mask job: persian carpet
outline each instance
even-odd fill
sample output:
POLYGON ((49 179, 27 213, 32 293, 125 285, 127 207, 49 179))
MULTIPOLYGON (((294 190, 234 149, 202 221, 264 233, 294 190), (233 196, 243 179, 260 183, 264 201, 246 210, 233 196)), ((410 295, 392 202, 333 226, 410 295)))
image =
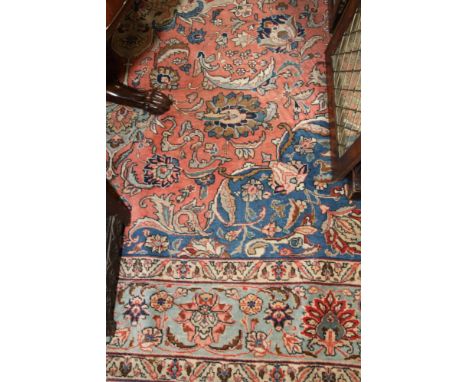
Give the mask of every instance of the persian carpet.
POLYGON ((360 380, 360 204, 345 198, 347 183, 331 181, 324 53, 329 39, 325 0, 172 0, 166 1, 140 0, 121 25, 111 41, 114 50, 129 61, 124 81, 135 88, 162 90, 175 101, 168 114, 157 117, 140 110, 107 103, 107 177, 131 209, 132 222, 126 231, 115 312, 117 330, 107 347, 107 377, 109 381, 194 381, 355 382, 360 380))

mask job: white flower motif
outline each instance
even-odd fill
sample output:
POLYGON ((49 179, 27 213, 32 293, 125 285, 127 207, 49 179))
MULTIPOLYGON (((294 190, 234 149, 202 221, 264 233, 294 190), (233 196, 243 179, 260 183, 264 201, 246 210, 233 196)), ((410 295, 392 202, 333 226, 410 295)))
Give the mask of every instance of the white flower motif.
POLYGON ((210 238, 203 238, 198 240, 194 238, 190 243, 179 255, 186 255, 192 257, 221 257, 225 255, 225 246, 221 244, 210 238))
POLYGON ((236 35, 238 36, 232 39, 235 43, 236 46, 240 46, 244 48, 245 47, 249 44, 255 41, 255 38, 244 31, 241 33, 236 35))
POLYGON ((230 11, 236 15, 234 16, 241 17, 249 17, 252 13, 252 5, 248 3, 247 4, 247 0, 241 0, 240 2, 236 2, 236 4, 235 8, 230 11))

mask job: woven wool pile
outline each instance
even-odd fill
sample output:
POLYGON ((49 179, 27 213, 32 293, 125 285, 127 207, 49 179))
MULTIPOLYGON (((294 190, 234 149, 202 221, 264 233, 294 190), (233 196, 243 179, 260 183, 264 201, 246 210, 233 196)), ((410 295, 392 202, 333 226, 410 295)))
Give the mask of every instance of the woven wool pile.
POLYGON ((175 100, 170 112, 158 117, 133 108, 107 103, 107 177, 132 210, 132 221, 126 232, 115 313, 118 328, 107 349, 107 380, 168 381, 276 381, 351 382, 360 381, 360 204, 345 197, 346 182, 331 182, 329 133, 327 115, 324 52, 329 39, 325 1, 227 0, 141 0, 128 15, 112 39, 113 50, 129 61, 123 82, 141 89, 157 88, 175 100))

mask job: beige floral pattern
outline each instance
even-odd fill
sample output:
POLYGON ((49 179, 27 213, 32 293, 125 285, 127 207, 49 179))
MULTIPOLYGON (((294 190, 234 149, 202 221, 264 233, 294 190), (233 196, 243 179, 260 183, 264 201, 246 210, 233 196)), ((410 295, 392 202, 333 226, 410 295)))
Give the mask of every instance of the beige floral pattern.
POLYGON ((155 252, 157 253, 161 253, 166 250, 167 250, 169 245, 168 241, 167 236, 163 236, 158 234, 154 235, 149 235, 146 239, 145 245, 150 248, 155 252))
POLYGON ((151 296, 150 300, 150 304, 156 311, 160 312, 164 312, 171 308, 173 304, 173 297, 169 295, 168 295, 167 291, 162 290, 158 292, 151 296))

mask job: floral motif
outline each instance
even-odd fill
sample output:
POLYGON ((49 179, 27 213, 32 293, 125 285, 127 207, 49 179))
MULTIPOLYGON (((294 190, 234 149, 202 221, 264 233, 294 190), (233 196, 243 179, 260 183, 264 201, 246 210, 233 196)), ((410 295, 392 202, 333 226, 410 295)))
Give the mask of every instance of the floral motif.
POLYGON ((167 371, 169 375, 172 379, 176 379, 180 377, 181 376, 183 371, 182 366, 179 362, 178 359, 173 359, 167 368, 167 371))
POLYGON ((122 376, 126 377, 132 370, 133 365, 130 359, 125 359, 119 363, 119 370, 122 376))
POLYGON ((241 311, 246 314, 249 315, 254 315, 260 312, 261 311, 263 302, 262 301, 259 297, 253 294, 249 294, 244 297, 240 299, 239 303, 241 311))
POLYGON ((194 29, 188 36, 188 41, 192 44, 200 44, 205 41, 205 37, 206 33, 204 30, 200 29, 194 29))
POLYGON ((229 366, 225 365, 222 367, 218 367, 216 373, 220 381, 221 382, 228 382, 230 379, 232 375, 232 370, 229 366))
POLYGON ((128 338, 130 334, 130 328, 126 327, 122 329, 120 329, 115 331, 114 335, 111 339, 110 345, 114 347, 123 347, 128 338))
POLYGON ((346 196, 348 186, 346 185, 342 186, 336 186, 331 188, 330 193, 331 196, 338 197, 346 196))
POLYGON ((261 331, 254 331, 248 333, 246 337, 246 346, 248 350, 252 352, 256 356, 265 356, 268 351, 270 344, 269 340, 267 342, 268 335, 261 331))
POLYGON ((155 347, 159 346, 162 342, 163 335, 162 331, 158 328, 152 327, 147 327, 149 328, 144 328, 141 333, 141 340, 140 345, 142 349, 147 351, 151 351, 153 347, 155 347))
POLYGON ((247 0, 240 0, 236 2, 235 1, 235 6, 231 11, 235 16, 240 17, 245 17, 243 18, 249 17, 252 13, 252 5, 247 2, 247 0))
POLYGON ((225 246, 221 244, 210 238, 203 238, 201 239, 193 239, 190 243, 179 256, 202 257, 216 257, 214 258, 223 257, 230 257, 225 251, 225 246))
POLYGON ((189 73, 189 72, 192 67, 192 65, 187 63, 179 67, 184 73, 189 73))
POLYGON ((154 88, 161 89, 177 89, 179 84, 180 77, 176 70, 170 67, 158 67, 151 71, 150 77, 151 83, 154 88))
POLYGON ((270 162, 270 167, 272 171, 272 178, 274 189, 276 193, 281 193, 288 194, 296 190, 304 190, 304 182, 307 176, 307 165, 303 165, 299 162, 286 163, 274 161, 275 162, 270 162))
POLYGON ((173 297, 168 294, 166 290, 162 290, 150 296, 150 304, 156 311, 160 312, 164 312, 171 308, 173 304, 173 297))
POLYGON ((288 248, 286 247, 282 247, 284 248, 281 248, 279 252, 280 256, 290 256, 292 255, 292 251, 288 248))
POLYGON ((313 153, 314 148, 317 142, 317 139, 312 137, 312 138, 301 136, 299 141, 297 145, 294 146, 295 151, 303 155, 309 154, 313 153))
POLYGON ((263 193, 264 187, 261 182, 255 179, 250 179, 249 181, 242 186, 242 199, 247 202, 252 202, 256 200, 262 200, 263 198, 263 193))
POLYGON ((135 113, 132 108, 121 105, 116 104, 109 106, 106 118, 107 118, 107 128, 112 131, 116 133, 126 130, 132 126, 133 120, 135 116, 135 113))
POLYGON ((231 40, 234 42, 236 46, 240 46, 243 48, 255 41, 255 38, 249 34, 244 31, 240 33, 235 37, 231 40))
POLYGON ((250 134, 252 134, 261 127, 271 128, 271 125, 265 121, 266 115, 260 106, 259 99, 249 95, 230 93, 226 95, 221 93, 211 99, 213 100, 207 103, 207 109, 202 118, 205 122, 205 129, 209 135, 218 138, 222 137, 229 140, 233 138, 246 137, 250 134))
POLYGON ((287 274, 288 268, 285 263, 281 261, 276 261, 278 262, 271 263, 271 265, 267 268, 270 270, 271 274, 271 278, 277 280, 281 280, 285 278, 287 274))
POLYGON ((274 326, 275 330, 279 331, 283 329, 286 322, 294 320, 292 319, 294 318, 290 315, 294 312, 290 308, 289 304, 284 304, 286 303, 280 301, 276 301, 269 304, 269 308, 266 310, 267 316, 265 317, 265 321, 271 321, 274 326))
POLYGON ((144 7, 137 6, 127 13, 113 34, 111 40, 111 45, 113 50, 122 57, 129 59, 137 56, 144 52, 145 49, 149 48, 153 39, 153 31, 148 20, 146 18, 144 7))
POLYGON ((180 261, 182 262, 176 264, 176 273, 180 279, 183 279, 190 278, 190 277, 192 273, 192 266, 186 261, 180 261))
POLYGON ((153 19, 153 28, 159 31, 168 30, 175 27, 177 18, 185 20, 198 16, 204 10, 204 2, 200 0, 195 1, 191 0, 166 0, 164 1, 160 1, 154 2, 155 8, 154 13, 159 16, 153 19))
POLYGON ((270 222, 270 223, 263 227, 261 231, 266 235, 270 237, 273 237, 276 233, 281 232, 281 228, 277 226, 274 222, 270 222))
POLYGON ((314 181, 314 187, 319 190, 323 190, 327 188, 328 184, 328 181, 321 179, 317 179, 315 180, 314 181))
POLYGON ((283 342, 287 350, 290 354, 300 354, 302 353, 302 349, 301 344, 302 344, 302 340, 296 336, 283 332, 283 342))
POLYGON ((305 307, 306 313, 303 319, 305 329, 302 333, 320 345, 324 347, 327 356, 334 356, 336 353, 336 348, 344 346, 350 342, 360 338, 358 331, 359 322, 356 318, 356 314, 354 309, 350 309, 346 301, 337 299, 333 292, 329 291, 324 299, 314 299, 311 305, 305 307))
POLYGON ((335 211, 327 211, 327 218, 322 227, 327 243, 340 253, 361 254, 361 240, 360 236, 361 228, 361 211, 353 206, 349 207, 343 207, 335 211))
POLYGON ((181 311, 175 321, 181 323, 183 330, 187 335, 189 342, 195 342, 198 346, 203 347, 207 346, 213 343, 217 343, 221 334, 224 333, 226 326, 234 323, 231 313, 232 305, 219 303, 219 296, 209 293, 200 293, 195 295, 192 302, 183 304, 179 304, 181 311))
POLYGON ((303 41, 304 30, 300 24, 295 22, 294 17, 287 15, 274 15, 262 19, 260 27, 258 29, 258 40, 259 45, 264 46, 275 52, 288 52, 293 49, 296 49, 298 45, 298 41, 303 41))
MULTIPOLYGON (((326 115, 325 68, 321 63, 330 37, 325 24, 326 2, 271 0, 138 0, 130 13, 143 19, 120 37, 111 44, 123 44, 117 53, 133 54, 146 46, 128 65, 125 78, 129 86, 139 89, 158 88, 174 100, 169 112, 158 117, 140 109, 107 104, 107 137, 106 176, 131 209, 131 222, 125 233, 115 312, 118 330, 108 346, 108 374, 112 379, 186 381, 288 381, 355 382, 359 380, 360 340, 339 340, 333 356, 327 355, 326 340, 336 338, 323 323, 314 338, 301 332, 318 325, 304 307, 315 307, 314 299, 324 300, 331 289, 336 299, 346 301, 346 310, 356 310, 353 319, 359 321, 360 243, 360 203, 347 200, 348 183, 331 179, 330 131, 326 115), (138 32, 142 35, 134 44, 129 39, 138 32)), ((352 321, 341 324, 353 330, 352 321)))
POLYGON ((179 161, 175 158, 164 155, 155 154, 156 155, 148 159, 144 168, 144 183, 152 185, 159 187, 167 187, 175 183, 179 182, 179 178, 181 170, 179 166, 179 161))
POLYGON ((146 238, 145 245, 146 246, 152 249, 152 251, 157 253, 161 253, 166 250, 167 250, 169 245, 167 237, 157 234, 155 235, 150 235, 146 238))
POLYGON ((229 241, 232 241, 238 238, 238 237, 241 232, 241 230, 237 230, 233 231, 230 231, 225 234, 225 239, 229 241))
POLYGON ((276 363, 270 372, 270 377, 272 382, 286 382, 286 374, 284 370, 277 364, 276 363))
POLYGON ((223 69, 231 73, 233 73, 234 72, 233 67, 231 64, 225 64, 224 66, 223 64, 223 69))
POLYGON ((144 319, 149 315, 148 306, 145 300, 139 297, 135 297, 129 300, 128 304, 125 305, 124 317, 131 320, 131 326, 136 326, 140 319, 144 319))

